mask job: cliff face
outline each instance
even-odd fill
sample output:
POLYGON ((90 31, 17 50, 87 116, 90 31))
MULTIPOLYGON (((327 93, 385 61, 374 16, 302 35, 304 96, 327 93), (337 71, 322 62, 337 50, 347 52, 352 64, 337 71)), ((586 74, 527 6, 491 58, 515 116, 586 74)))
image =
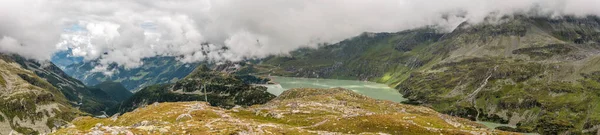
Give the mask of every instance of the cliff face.
POLYGON ((507 132, 482 128, 482 126, 468 120, 438 113, 431 109, 372 99, 345 89, 336 88, 332 89, 293 89, 285 92, 273 100, 265 104, 248 107, 235 107, 229 110, 211 106, 204 102, 179 102, 157 103, 140 108, 128 113, 110 118, 102 119, 87 117, 80 117, 73 121, 74 126, 60 130, 54 134, 110 133, 159 134, 167 134, 171 133, 178 134, 326 134, 330 133, 339 134, 416 134, 420 135, 429 134, 512 134, 507 132))
POLYGON ((73 118, 82 113, 72 107, 61 91, 45 80, 37 75, 32 71, 24 69, 19 64, 14 62, 14 60, 7 57, 0 57, 0 134, 39 134, 50 133, 51 131, 63 126, 70 122, 73 118))
POLYGON ((476 24, 463 24, 450 33, 439 33, 432 29, 426 28, 393 33, 368 33, 331 45, 323 46, 317 49, 302 49, 292 52, 290 56, 276 56, 265 59, 262 63, 246 67, 246 71, 261 74, 288 76, 370 80, 387 84, 398 89, 411 103, 428 106, 438 111, 448 114, 476 120, 494 121, 516 125, 516 129, 501 127, 505 129, 548 134, 569 133, 596 133, 600 124, 598 107, 600 83, 599 77, 600 73, 600 18, 592 16, 580 18, 567 16, 557 19, 528 17, 515 15, 488 23, 476 24))

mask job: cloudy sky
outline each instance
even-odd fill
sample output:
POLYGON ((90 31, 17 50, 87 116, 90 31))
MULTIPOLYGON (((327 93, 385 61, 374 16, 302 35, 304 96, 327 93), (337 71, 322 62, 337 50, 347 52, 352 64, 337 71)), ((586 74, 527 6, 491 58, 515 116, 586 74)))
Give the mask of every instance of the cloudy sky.
POLYGON ((55 52, 71 49, 74 56, 82 57, 88 60, 99 60, 102 64, 117 63, 126 67, 140 66, 142 58, 157 56, 181 56, 181 61, 188 62, 202 61, 239 60, 246 58, 260 58, 272 54, 283 54, 300 47, 313 47, 322 42, 333 43, 366 32, 393 32, 435 24, 444 30, 450 30, 463 21, 476 23, 492 13, 496 15, 510 15, 516 13, 529 13, 533 11, 553 16, 570 15, 600 15, 600 0, 0 0, 0 52, 9 53, 17 53, 26 57, 41 60, 48 60, 55 52), (228 51, 222 51, 221 47, 228 47, 228 51), (210 52, 206 56, 201 52, 210 52), (444 15, 451 17, 443 19, 444 15))

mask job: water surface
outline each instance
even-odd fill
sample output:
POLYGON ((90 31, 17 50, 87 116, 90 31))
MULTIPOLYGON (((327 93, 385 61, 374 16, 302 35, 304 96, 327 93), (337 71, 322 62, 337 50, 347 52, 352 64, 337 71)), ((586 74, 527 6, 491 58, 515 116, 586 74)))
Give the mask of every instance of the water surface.
POLYGON ((352 90, 357 93, 376 99, 387 100, 397 102, 405 101, 406 99, 396 90, 387 86, 388 85, 371 82, 351 80, 320 79, 312 78, 305 78, 283 77, 271 77, 273 81, 279 83, 274 85, 266 85, 268 88, 268 92, 269 92, 275 95, 280 95, 283 91, 294 88, 334 88, 339 87, 348 89, 352 90))
POLYGON ((491 122, 483 121, 478 121, 476 122, 482 124, 491 129, 495 129, 497 127, 504 126, 513 128, 517 128, 516 127, 515 125, 505 124, 491 122))

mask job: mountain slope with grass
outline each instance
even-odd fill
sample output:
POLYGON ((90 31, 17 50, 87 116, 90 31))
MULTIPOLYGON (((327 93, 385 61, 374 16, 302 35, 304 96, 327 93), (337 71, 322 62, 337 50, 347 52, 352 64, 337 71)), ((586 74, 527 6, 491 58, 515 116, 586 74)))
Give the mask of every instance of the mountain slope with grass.
POLYGON ((532 17, 516 15, 495 19, 489 17, 486 23, 476 24, 463 23, 452 32, 445 33, 429 28, 425 28, 393 33, 367 33, 335 44, 322 46, 317 49, 300 49, 287 56, 274 56, 266 59, 261 63, 249 66, 245 70, 254 74, 322 78, 368 80, 387 84, 398 89, 413 104, 428 106, 438 111, 448 114, 476 120, 492 121, 514 125, 517 128, 501 127, 499 129, 526 132, 536 132, 544 134, 574 133, 583 134, 596 134, 600 129, 600 108, 597 103, 600 99, 600 81, 598 77, 600 73, 600 19, 594 16, 582 17, 567 16, 556 18, 532 17))
POLYGON ((181 102, 155 103, 118 116, 102 119, 87 117, 82 117, 73 121, 74 126, 60 130, 54 134, 114 133, 127 134, 250 134, 390 134, 421 135, 458 134, 497 134, 501 135, 516 134, 497 130, 486 129, 481 125, 468 120, 438 113, 428 108, 395 103, 390 101, 375 100, 348 90, 339 88, 333 89, 294 89, 286 91, 276 98, 265 104, 246 107, 235 107, 230 110, 211 106, 205 102, 181 102))
POLYGON ((61 91, 47 81, 35 74, 35 72, 25 69, 13 59, 3 55, 0 59, 0 134, 42 134, 49 133, 68 124, 74 118, 82 114, 81 112, 71 106, 66 98, 61 91))
POLYGON ((58 89, 67 99, 72 105, 76 107, 82 111, 93 114, 101 114, 99 112, 107 109, 118 103, 111 97, 103 91, 99 89, 89 87, 84 84, 80 81, 71 77, 65 73, 59 68, 50 62, 39 62, 35 60, 27 59, 20 56, 10 54, 12 55, 0 55, 1 58, 8 59, 18 64, 23 68, 31 71, 41 78, 42 78, 58 89))

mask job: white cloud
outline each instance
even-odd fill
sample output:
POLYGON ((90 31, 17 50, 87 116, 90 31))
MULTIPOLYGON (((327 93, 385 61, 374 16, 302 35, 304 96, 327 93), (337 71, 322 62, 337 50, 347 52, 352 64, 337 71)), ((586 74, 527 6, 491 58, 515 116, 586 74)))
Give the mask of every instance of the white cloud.
POLYGON ((226 60, 241 60, 245 58, 258 58, 273 54, 285 53, 303 46, 315 47, 319 43, 326 42, 333 43, 366 32, 392 32, 430 25, 437 25, 449 30, 466 20, 477 23, 493 12, 499 15, 508 15, 520 12, 528 12, 533 10, 557 16, 566 14, 577 15, 600 15, 599 0, 374 0, 370 1, 362 0, 168 0, 122 0, 116 1, 94 0, 1 0, 0 6, 0 52, 18 53, 27 57, 47 61, 54 52, 71 48, 74 56, 81 56, 88 60, 100 59, 102 67, 114 62, 126 67, 140 66, 142 58, 157 56, 182 56, 180 60, 186 62, 209 60, 213 61, 226 60), (229 51, 221 51, 220 47, 228 47, 229 51), (203 42, 212 44, 203 46, 203 42), (441 17, 448 14, 446 19, 441 17))

